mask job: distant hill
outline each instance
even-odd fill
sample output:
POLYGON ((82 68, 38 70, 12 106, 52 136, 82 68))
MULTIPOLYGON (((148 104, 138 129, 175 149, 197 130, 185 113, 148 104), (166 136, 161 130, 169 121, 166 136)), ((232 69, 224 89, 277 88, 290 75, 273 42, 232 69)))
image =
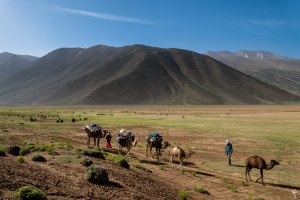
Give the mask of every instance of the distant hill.
POLYGON ((10 53, 4 52, 5 53, 0 53, 0 81, 13 74, 28 67, 31 63, 38 59, 37 57, 25 55, 18 55, 10 53))
POLYGON ((138 45, 128 46, 116 48, 100 45, 85 49, 81 48, 63 48, 55 50, 37 60, 24 70, 11 76, 6 80, 6 84, 0 86, 0 104, 7 104, 253 104, 286 103, 300 101, 299 97, 294 95, 242 73, 208 56, 185 50, 175 49, 164 49, 138 45))
POLYGON ((272 53, 263 51, 241 51, 234 53, 226 51, 219 52, 209 52, 206 54, 234 68, 261 80, 268 83, 280 88, 288 91, 295 94, 300 95, 300 60, 298 59, 287 58, 287 57, 276 55, 272 53))

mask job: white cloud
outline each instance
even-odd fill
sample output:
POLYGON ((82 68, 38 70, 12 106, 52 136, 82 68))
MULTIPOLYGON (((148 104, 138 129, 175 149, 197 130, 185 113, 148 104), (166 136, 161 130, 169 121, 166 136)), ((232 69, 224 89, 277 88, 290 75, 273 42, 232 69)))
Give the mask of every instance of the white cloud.
POLYGON ((150 25, 154 25, 156 24, 152 22, 139 19, 125 16, 115 15, 104 13, 99 13, 86 11, 82 10, 74 9, 59 7, 53 7, 55 8, 69 14, 85 16, 90 17, 99 18, 97 19, 116 21, 127 22, 134 23, 150 25))

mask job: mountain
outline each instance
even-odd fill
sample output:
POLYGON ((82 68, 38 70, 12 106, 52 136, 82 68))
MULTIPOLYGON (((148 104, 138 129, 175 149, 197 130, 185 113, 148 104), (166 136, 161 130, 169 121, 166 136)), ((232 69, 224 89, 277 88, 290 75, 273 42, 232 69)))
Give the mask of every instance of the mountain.
POLYGON ((11 76, 6 80, 6 84, 0 87, 0 104, 7 104, 254 104, 283 103, 299 101, 299 97, 294 95, 242 73, 208 56, 185 50, 175 49, 164 49, 140 45, 127 46, 118 48, 100 45, 85 49, 81 48, 63 48, 55 50, 37 60, 24 70, 11 76))
POLYGON ((300 95, 300 60, 277 55, 269 52, 263 51, 241 51, 234 53, 227 51, 223 51, 219 52, 209 52, 206 54, 236 69, 254 77, 260 80, 268 83, 280 88, 288 91, 297 95, 300 95))
POLYGON ((9 76, 27 67, 33 62, 38 59, 37 57, 26 55, 18 55, 6 52, 2 53, 0 53, 0 81, 3 80, 9 76))

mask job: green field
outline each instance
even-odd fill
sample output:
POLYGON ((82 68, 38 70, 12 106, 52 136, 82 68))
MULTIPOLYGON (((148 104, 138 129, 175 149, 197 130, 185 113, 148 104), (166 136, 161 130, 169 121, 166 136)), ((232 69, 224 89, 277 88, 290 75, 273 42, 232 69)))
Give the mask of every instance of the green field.
MULTIPOLYGON (((113 130, 113 133, 121 128, 132 129, 143 137, 152 131, 159 131, 166 135, 170 142, 183 144, 195 149, 199 152, 199 162, 196 156, 193 161, 205 169, 228 176, 234 172, 237 179, 244 179, 244 167, 228 168, 226 161, 223 154, 224 140, 230 137, 234 146, 233 162, 238 165, 244 165, 245 158, 252 155, 259 155, 265 158, 267 162, 271 159, 277 159, 281 165, 266 173, 266 179, 276 183, 294 186, 300 186, 300 115, 300 106, 295 105, 287 106, 282 106, 96 106, 60 107, 0 107, 0 149, 12 145, 12 141, 19 143, 36 140, 42 143, 38 138, 44 134, 51 136, 51 140, 57 136, 71 136, 75 133, 83 132, 83 125, 89 123, 96 123, 113 130), (35 122, 29 122, 31 115, 38 120, 35 122), (64 119, 64 123, 55 123, 58 118, 64 119), (75 123, 71 122, 72 117, 78 119, 75 123), (48 117, 45 119, 40 119, 41 114, 48 117)), ((83 145, 86 139, 82 139, 83 145)), ((257 176, 256 171, 252 175, 257 176)))

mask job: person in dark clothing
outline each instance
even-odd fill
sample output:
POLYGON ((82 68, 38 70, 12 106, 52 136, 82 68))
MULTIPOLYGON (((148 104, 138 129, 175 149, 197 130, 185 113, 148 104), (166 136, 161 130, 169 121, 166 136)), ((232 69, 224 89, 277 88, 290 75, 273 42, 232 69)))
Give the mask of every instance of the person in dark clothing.
POLYGON ((110 132, 108 132, 106 136, 106 142, 107 140, 106 149, 110 150, 112 148, 111 143, 111 139, 112 137, 110 132))
POLYGON ((231 166, 231 156, 233 152, 233 148, 231 143, 230 140, 226 140, 225 143, 225 153, 228 158, 229 165, 231 166))

